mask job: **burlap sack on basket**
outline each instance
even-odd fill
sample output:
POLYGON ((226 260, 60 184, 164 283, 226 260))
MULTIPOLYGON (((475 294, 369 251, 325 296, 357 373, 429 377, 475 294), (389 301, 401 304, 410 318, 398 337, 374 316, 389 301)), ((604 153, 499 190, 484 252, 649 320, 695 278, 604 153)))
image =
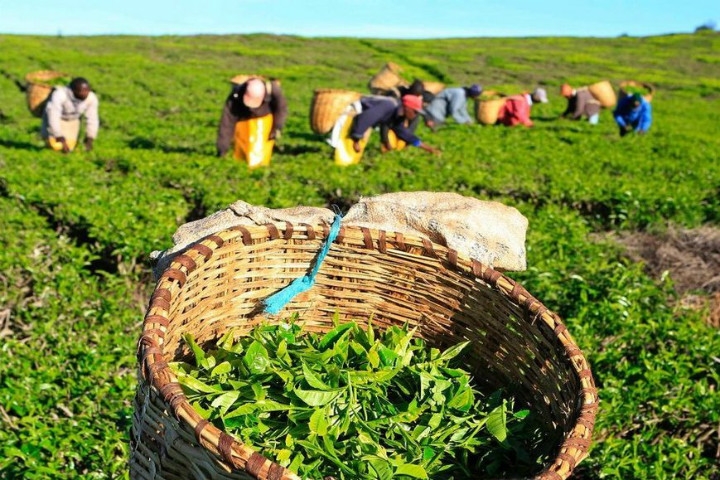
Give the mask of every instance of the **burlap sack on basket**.
MULTIPOLYGON (((485 201, 448 192, 399 192, 364 198, 349 209, 342 221, 343 225, 414 234, 424 236, 437 243, 444 244, 471 258, 479 261, 497 270, 521 271, 526 269, 525 239, 528 221, 517 209, 498 202, 485 201)), ((262 225, 275 222, 306 223, 333 223, 334 212, 325 208, 304 206, 282 209, 272 209, 252 205, 243 201, 237 201, 226 209, 199 220, 182 225, 173 236, 173 247, 165 251, 156 251, 150 256, 157 261, 154 272, 158 277, 175 255, 182 252, 189 245, 211 234, 239 225, 262 225)))

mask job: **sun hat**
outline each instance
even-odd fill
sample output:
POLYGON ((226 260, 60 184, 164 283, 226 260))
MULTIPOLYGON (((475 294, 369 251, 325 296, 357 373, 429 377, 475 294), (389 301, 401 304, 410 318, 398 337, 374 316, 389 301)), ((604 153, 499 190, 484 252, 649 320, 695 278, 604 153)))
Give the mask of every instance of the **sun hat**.
POLYGON ((402 98, 402 105, 407 108, 416 111, 421 111, 423 106, 422 99, 421 95, 404 95, 402 98))
POLYGON ((548 103, 547 93, 545 89, 539 87, 533 92, 533 96, 538 102, 543 103, 548 103))
POLYGON ((247 81, 244 95, 243 96, 243 102, 247 107, 252 109, 257 108, 261 105, 265 97, 266 92, 266 88, 263 81, 257 78, 254 78, 247 81))

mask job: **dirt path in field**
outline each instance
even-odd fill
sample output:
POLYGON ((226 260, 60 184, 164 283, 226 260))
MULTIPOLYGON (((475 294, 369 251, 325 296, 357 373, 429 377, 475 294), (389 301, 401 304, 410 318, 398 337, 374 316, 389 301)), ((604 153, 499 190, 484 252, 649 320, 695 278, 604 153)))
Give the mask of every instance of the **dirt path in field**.
POLYGON ((652 235, 645 233, 619 234, 615 239, 626 248, 627 255, 633 260, 645 262, 648 273, 654 278, 659 279, 667 270, 680 297, 680 304, 688 308, 708 308, 707 322, 712 326, 720 329, 720 228, 702 227, 694 230, 670 229, 664 235, 652 235))

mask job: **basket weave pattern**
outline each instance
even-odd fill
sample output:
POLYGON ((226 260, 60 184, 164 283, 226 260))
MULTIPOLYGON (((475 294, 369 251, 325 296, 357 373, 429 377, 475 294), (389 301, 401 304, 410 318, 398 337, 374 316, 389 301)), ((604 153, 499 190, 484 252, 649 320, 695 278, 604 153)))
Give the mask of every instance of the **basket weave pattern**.
POLYGON ((617 98, 611 83, 606 80, 589 85, 587 88, 595 99, 600 102, 601 106, 605 108, 611 108, 615 106, 617 102, 617 98))
POLYGON ((499 113, 506 101, 506 95, 493 90, 489 90, 484 92, 479 98, 475 100, 475 115, 478 122, 484 125, 493 125, 497 122, 499 113))
POLYGON ((329 133, 344 109, 357 100, 361 98, 361 94, 357 92, 338 89, 315 89, 310 109, 310 120, 311 128, 315 133, 323 135, 329 133))
POLYGON ((58 78, 67 77, 67 74, 60 72, 48 70, 41 71, 33 72, 26 75, 25 79, 27 83, 26 98, 28 107, 32 115, 39 118, 42 117, 46 102, 54 88, 48 82, 58 78))
MULTIPOLYGON (((544 423, 548 440, 557 446, 555 458, 534 478, 546 480, 566 479, 588 452, 598 401, 590 367, 559 318, 514 281, 495 270, 425 238, 358 227, 343 227, 319 270, 314 286, 291 301, 282 315, 296 313, 307 331, 324 332, 333 328, 334 314, 342 321, 372 322, 376 328, 408 324, 431 345, 443 349, 467 339, 472 343, 465 362, 482 388, 506 387, 520 405, 529 405, 544 423)), ((161 276, 151 298, 138 348, 140 371, 131 438, 130 478, 135 479, 236 479, 299 480, 298 476, 263 456, 201 418, 189 404, 167 363, 190 356, 181 335, 192 332, 200 346, 212 344, 231 328, 243 336, 260 322, 277 323, 280 319, 263 315, 261 301, 307 272, 330 227, 276 223, 263 226, 235 227, 206 237, 175 258, 161 276)))
POLYGON ((368 83, 368 87, 371 93, 379 95, 386 95, 391 94, 395 96, 399 96, 398 87, 404 86, 408 86, 408 83, 400 76, 401 68, 396 64, 392 62, 388 62, 379 72, 372 77, 368 83))

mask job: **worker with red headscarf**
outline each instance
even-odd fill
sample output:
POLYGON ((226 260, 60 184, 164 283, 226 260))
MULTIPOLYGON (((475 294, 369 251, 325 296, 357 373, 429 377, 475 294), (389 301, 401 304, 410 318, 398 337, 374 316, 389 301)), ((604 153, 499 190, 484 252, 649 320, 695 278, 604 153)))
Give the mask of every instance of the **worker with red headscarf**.
POLYGON ((353 149, 358 153, 361 149, 360 142, 368 129, 376 126, 380 126, 383 152, 393 150, 387 137, 390 130, 400 139, 409 145, 421 148, 429 153, 438 154, 442 153, 439 149, 425 143, 410 130, 409 126, 417 116, 422 113, 423 101, 421 95, 403 95, 400 102, 393 98, 373 96, 365 96, 360 99, 360 111, 355 118, 349 135, 353 142, 353 149))
POLYGON ((238 151, 238 147, 245 139, 237 137, 247 136, 246 129, 241 129, 239 123, 248 120, 257 120, 250 125, 254 131, 262 132, 262 140, 273 141, 277 138, 284 127, 288 114, 287 102, 278 81, 267 81, 257 77, 253 77, 240 84, 235 84, 225 102, 219 125, 216 144, 218 156, 224 156, 230 147, 234 139, 236 144, 235 158, 243 155, 238 151))

